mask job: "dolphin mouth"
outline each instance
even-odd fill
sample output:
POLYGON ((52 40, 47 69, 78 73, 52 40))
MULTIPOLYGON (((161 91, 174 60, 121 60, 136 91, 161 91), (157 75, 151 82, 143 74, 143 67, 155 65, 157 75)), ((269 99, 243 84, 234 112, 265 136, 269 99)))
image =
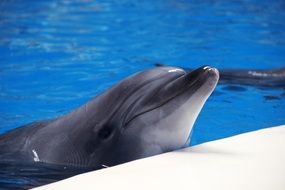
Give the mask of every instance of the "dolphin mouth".
POLYGON ((199 68, 188 73, 183 70, 186 73, 184 73, 179 77, 175 79, 163 88, 161 90, 163 93, 163 90, 167 89, 174 92, 172 96, 168 97, 165 101, 158 103, 157 105, 147 109, 134 114, 128 119, 125 120, 124 125, 125 128, 134 120, 138 117, 145 113, 149 112, 158 108, 168 103, 178 97, 187 92, 191 89, 191 94, 190 92, 189 97, 196 92, 199 88, 207 83, 208 89, 208 90, 210 94, 216 85, 219 79, 219 71, 215 68, 208 66, 203 66, 199 68), (168 85, 172 87, 168 87, 168 86, 168 85))

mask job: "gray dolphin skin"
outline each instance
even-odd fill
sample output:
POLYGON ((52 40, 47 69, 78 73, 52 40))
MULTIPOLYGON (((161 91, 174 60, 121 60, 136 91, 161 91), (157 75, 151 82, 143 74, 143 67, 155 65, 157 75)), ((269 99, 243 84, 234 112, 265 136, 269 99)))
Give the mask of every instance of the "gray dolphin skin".
POLYGON ((170 151, 184 147, 188 145, 189 137, 193 125, 199 113, 205 102, 212 92, 218 82, 219 76, 217 69, 205 66, 188 73, 182 69, 174 67, 159 67, 144 71, 133 75, 120 82, 100 95, 91 100, 84 105, 68 114, 53 120, 36 122, 16 129, 0 136, 0 161, 9 162, 19 161, 23 163, 27 162, 32 164, 43 163, 68 166, 100 168, 103 166, 111 166, 129 161, 170 151))
POLYGON ((250 70, 242 69, 233 69, 223 70, 219 73, 221 73, 220 82, 222 84, 237 84, 253 86, 261 87, 266 88, 285 88, 285 68, 277 68, 279 69, 266 70, 248 69, 250 70))

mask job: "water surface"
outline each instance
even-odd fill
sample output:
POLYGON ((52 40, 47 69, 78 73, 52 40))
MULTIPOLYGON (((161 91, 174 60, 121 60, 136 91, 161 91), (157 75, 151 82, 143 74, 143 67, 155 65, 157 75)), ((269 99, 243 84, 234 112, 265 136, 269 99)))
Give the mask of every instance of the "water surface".
MULTIPOLYGON (((0 129, 1 133, 37 120, 52 118, 62 115, 79 106, 125 77, 135 72, 152 67, 157 63, 194 68, 203 65, 210 65, 218 68, 271 69, 285 66, 285 3, 281 0, 269 1, 263 0, 211 1, 167 0, 145 1, 133 0, 111 1, 69 0, 34 1, 14 0, 1 0, 0 5, 0 129)), ((192 140, 193 145, 242 133, 285 123, 285 98, 284 89, 262 89, 238 85, 232 86, 222 85, 217 88, 203 109, 195 125, 192 140)), ((62 177, 39 176, 27 177, 12 167, 4 166, 1 175, 0 187, 15 188, 24 188, 26 184, 36 185, 47 183, 47 179, 57 180, 62 177), (15 171, 12 178, 11 171, 15 171)))

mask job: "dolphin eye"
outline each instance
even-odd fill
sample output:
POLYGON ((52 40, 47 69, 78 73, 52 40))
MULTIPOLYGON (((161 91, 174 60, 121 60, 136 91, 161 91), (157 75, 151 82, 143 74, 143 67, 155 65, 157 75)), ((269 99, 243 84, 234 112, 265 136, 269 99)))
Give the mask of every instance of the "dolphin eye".
POLYGON ((106 127, 102 128, 98 133, 98 136, 99 138, 104 140, 109 138, 111 135, 113 131, 112 128, 108 127, 106 127))

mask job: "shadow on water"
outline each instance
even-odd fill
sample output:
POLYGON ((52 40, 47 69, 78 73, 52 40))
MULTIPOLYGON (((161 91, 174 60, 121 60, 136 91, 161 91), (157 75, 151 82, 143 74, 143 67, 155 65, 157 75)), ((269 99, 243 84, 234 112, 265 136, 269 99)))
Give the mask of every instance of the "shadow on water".
POLYGON ((68 178, 78 174, 87 172, 93 169, 87 169, 72 167, 59 166, 55 165, 43 164, 35 163, 37 164, 29 164, 31 165, 26 164, 24 165, 20 163, 10 162, 0 162, 0 189, 28 189, 46 184, 48 184, 59 180, 68 178))

